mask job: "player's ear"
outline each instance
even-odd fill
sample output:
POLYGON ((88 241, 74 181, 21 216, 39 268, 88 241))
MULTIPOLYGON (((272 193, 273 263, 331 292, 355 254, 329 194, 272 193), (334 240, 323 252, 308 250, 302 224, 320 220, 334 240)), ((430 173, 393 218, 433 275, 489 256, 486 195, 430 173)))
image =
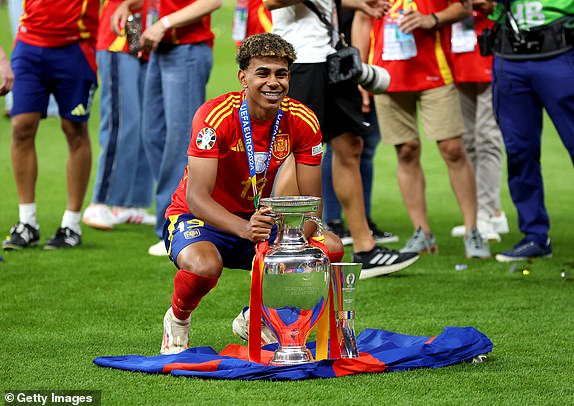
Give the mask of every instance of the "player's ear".
POLYGON ((242 87, 246 89, 247 87, 247 82, 246 75, 245 71, 244 71, 240 69, 238 72, 238 78, 240 83, 242 87))

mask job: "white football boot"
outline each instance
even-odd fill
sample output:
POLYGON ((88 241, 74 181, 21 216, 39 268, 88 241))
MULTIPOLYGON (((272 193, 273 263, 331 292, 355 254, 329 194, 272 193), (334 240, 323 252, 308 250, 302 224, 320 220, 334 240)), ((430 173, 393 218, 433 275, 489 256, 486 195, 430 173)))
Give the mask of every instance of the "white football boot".
MULTIPOLYGON (((246 305, 239 314, 234 320, 232 324, 232 328, 233 334, 238 336, 245 341, 248 341, 249 332, 250 309, 246 305)), ((261 346, 277 342, 277 338, 269 327, 262 320, 261 333, 261 346)))
POLYGON ((168 354, 177 354, 189 348, 189 331, 191 315, 185 320, 180 320, 176 318, 172 310, 171 306, 167 311, 164 317, 164 330, 162 343, 160 353, 165 355, 168 354))
POLYGON ((85 210, 83 214, 82 219, 83 223, 93 228, 101 230, 112 230, 117 221, 110 208, 107 205, 91 203, 85 210))

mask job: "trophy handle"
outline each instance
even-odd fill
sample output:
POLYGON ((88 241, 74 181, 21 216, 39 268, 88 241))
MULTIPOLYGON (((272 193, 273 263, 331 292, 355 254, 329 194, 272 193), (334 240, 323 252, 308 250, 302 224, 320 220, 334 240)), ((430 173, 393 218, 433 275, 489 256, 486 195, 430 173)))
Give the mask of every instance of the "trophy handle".
POLYGON ((304 221, 312 221, 315 223, 317 227, 314 233, 314 236, 320 236, 324 234, 324 225, 322 221, 319 217, 315 216, 305 215, 304 219, 306 220, 304 221))

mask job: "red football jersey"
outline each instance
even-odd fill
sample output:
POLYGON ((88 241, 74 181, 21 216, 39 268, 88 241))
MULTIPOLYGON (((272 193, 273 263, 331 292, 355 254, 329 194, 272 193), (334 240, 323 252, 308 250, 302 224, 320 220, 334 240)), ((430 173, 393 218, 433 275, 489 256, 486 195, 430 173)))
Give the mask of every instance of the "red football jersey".
MULTIPOLYGON (((429 30, 417 29, 413 32, 416 44, 417 55, 407 60, 383 60, 385 22, 386 18, 373 21, 373 30, 374 38, 372 63, 386 68, 392 78, 387 92, 420 91, 439 87, 453 82, 453 78, 450 54, 450 27, 429 30)), ((389 18, 398 19, 404 11, 403 6, 409 6, 426 15, 443 10, 452 2, 460 2, 460 0, 413 0, 408 2, 401 0, 391 0, 392 7, 388 14, 389 18)))
MULTIPOLYGON (((489 83, 492 81, 492 72, 493 56, 481 56, 477 44, 473 52, 455 53, 452 54, 455 80, 458 83, 464 82, 489 83)), ((473 14, 475 23, 475 31, 478 36, 485 28, 494 26, 494 21, 488 19, 486 15, 475 11, 473 14)))
MULTIPOLYGON (((200 20, 196 22, 180 28, 174 28, 167 30, 162 41, 163 42, 178 44, 188 44, 206 42, 212 47, 213 43, 214 35, 211 30, 211 15, 206 15, 200 20)), ((195 2, 197 0, 160 0, 159 13, 159 18, 161 18, 187 6, 195 2)))
POLYGON ((84 40, 90 41, 95 45, 98 27, 100 0, 25 0, 23 4, 24 9, 17 35, 17 39, 35 46, 48 47, 57 47, 69 45, 84 40))
MULTIPOLYGON (((247 217, 254 212, 254 199, 247 158, 239 115, 239 109, 244 96, 243 92, 230 92, 207 102, 198 109, 192 122, 191 140, 188 150, 188 156, 218 159, 218 174, 212 197, 220 204, 231 212, 242 217, 247 217)), ((269 151, 272 129, 276 117, 266 121, 251 120, 256 167, 258 168, 257 185, 262 197, 269 197, 278 169, 289 154, 293 153, 296 162, 308 165, 320 165, 322 156, 321 133, 318 121, 312 110, 296 100, 286 97, 281 104, 283 115, 273 147, 271 160, 264 179, 262 166, 269 151)), ((172 198, 172 203, 166 211, 166 217, 190 212, 186 200, 187 166, 184 175, 172 198)))

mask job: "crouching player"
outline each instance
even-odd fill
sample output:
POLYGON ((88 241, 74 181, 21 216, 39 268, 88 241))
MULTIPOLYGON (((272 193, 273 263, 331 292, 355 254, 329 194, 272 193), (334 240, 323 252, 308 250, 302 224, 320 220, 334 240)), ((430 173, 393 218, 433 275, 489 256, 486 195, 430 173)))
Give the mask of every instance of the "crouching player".
MULTIPOLYGON (((164 317, 164 332, 161 354, 179 353, 189 347, 189 326, 192 312, 207 293, 215 287, 224 267, 250 270, 256 242, 274 238, 273 219, 266 215, 270 208, 260 208, 257 203, 259 199, 270 195, 278 170, 290 153, 296 160, 296 176, 301 195, 321 196, 321 132, 315 114, 303 104, 287 97, 290 76, 289 67, 296 57, 293 46, 275 34, 267 33, 251 36, 244 40, 238 49, 236 60, 239 66, 238 78, 243 92, 230 92, 207 102, 198 110, 193 119, 187 166, 182 179, 172 198, 172 204, 167 208, 163 236, 167 250, 178 271, 175 276, 172 302, 164 317)), ((333 261, 341 260, 344 248, 337 236, 327 232, 326 243, 333 261)))

